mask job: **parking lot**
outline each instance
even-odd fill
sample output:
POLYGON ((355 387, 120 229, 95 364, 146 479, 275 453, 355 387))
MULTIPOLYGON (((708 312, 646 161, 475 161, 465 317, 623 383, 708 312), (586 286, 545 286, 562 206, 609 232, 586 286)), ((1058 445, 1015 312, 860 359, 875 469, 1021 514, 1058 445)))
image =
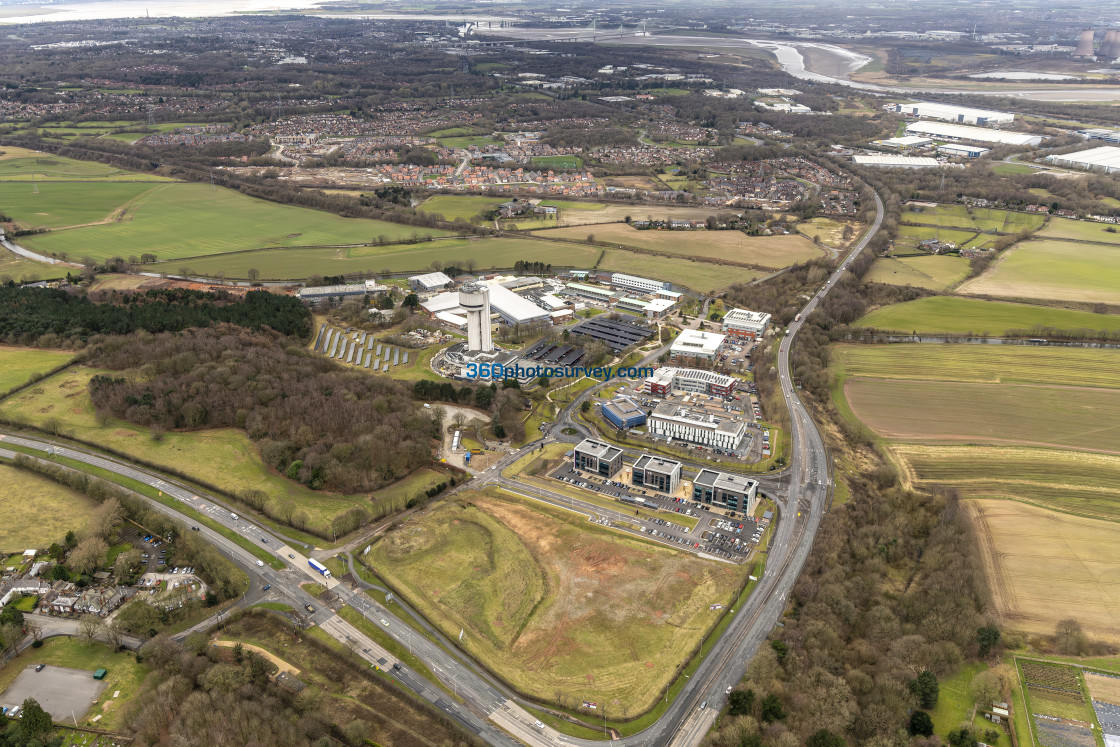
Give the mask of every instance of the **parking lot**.
POLYGON ((684 498, 667 496, 648 489, 638 488, 625 483, 629 470, 625 467, 612 481, 574 470, 570 462, 565 461, 551 473, 550 477, 580 489, 592 491, 618 502, 617 511, 620 517, 625 514, 628 522, 638 525, 639 531, 663 541, 687 547, 696 552, 702 552, 736 562, 747 559, 762 537, 764 525, 752 517, 741 517, 732 512, 710 508, 684 498), (679 515, 696 518, 698 522, 693 530, 674 518, 679 515), (654 515, 649 517, 643 516, 637 506, 654 515), (639 504, 632 503, 636 499, 641 499, 639 504))
POLYGON ((33 698, 57 721, 70 720, 74 716, 80 718, 99 697, 107 684, 103 681, 95 680, 91 671, 54 666, 47 666, 37 673, 35 665, 28 665, 0 697, 0 706, 12 707, 21 706, 25 699, 33 698))

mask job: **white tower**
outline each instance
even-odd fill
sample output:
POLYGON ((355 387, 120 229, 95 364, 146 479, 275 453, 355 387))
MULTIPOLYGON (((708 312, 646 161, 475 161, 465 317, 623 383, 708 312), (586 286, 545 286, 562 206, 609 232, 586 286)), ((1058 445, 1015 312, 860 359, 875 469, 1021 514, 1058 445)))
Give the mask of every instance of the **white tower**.
POLYGON ((467 316, 468 339, 467 352, 491 352, 494 348, 491 337, 489 289, 486 285, 472 282, 464 284, 460 289, 459 301, 467 316))

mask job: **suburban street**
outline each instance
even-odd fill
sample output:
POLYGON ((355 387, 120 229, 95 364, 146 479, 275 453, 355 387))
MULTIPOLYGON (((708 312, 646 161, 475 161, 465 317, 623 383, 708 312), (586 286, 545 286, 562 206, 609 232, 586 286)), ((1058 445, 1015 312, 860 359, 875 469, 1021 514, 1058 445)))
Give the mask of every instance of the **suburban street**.
MULTIPOLYGON (((535 727, 536 718, 498 685, 400 620, 400 607, 383 605, 364 592, 324 578, 307 565, 307 546, 297 546, 215 502, 158 473, 123 461, 42 439, 0 431, 0 457, 11 459, 18 453, 3 446, 17 446, 91 465, 151 486, 271 554, 284 565, 282 571, 262 563, 246 548, 168 505, 150 500, 152 507, 192 527, 249 576, 251 589, 240 604, 282 599, 298 609, 315 608, 304 616, 373 665, 390 672, 400 683, 434 705, 471 732, 493 745, 593 745, 602 743, 568 737, 548 728, 535 727), (327 585, 341 603, 351 606, 403 646, 408 646, 462 703, 411 670, 300 587, 307 580, 327 585)), ((697 745, 714 721, 723 704, 727 688, 741 680, 747 663, 779 620, 792 587, 805 562, 827 505, 829 492, 829 457, 821 435, 799 397, 790 373, 789 350, 800 326, 877 232, 885 215, 882 202, 876 195, 877 217, 870 230, 807 304, 780 343, 778 363, 781 390, 791 416, 790 467, 766 476, 764 492, 777 498, 779 510, 769 547, 766 572, 742 609, 736 610, 730 625, 718 640, 704 642, 705 659, 661 718, 640 734, 614 741, 629 746, 657 744, 697 745), (778 478, 789 489, 785 496, 778 495, 778 478)), ((541 444, 537 442, 504 457, 465 486, 494 484, 563 506, 573 501, 566 496, 530 488, 502 476, 502 469, 541 444)), ((572 418, 573 412, 593 390, 585 391, 567 406, 551 427, 545 442, 579 440, 583 435, 564 435, 565 427, 585 434, 587 429, 572 418)), ((657 359, 665 347, 649 353, 638 366, 657 359)))

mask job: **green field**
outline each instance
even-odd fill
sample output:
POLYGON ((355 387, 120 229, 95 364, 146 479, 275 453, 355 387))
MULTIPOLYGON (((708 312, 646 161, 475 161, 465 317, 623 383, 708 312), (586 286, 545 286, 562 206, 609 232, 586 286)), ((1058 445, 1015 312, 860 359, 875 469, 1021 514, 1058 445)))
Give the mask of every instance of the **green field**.
POLYGON ((1039 214, 1017 212, 987 208, 969 208, 964 205, 949 205, 943 204, 933 208, 908 206, 903 209, 901 220, 906 223, 917 223, 950 227, 970 228, 976 230, 992 230, 1004 233, 1017 233, 1023 230, 1033 230, 1042 226, 1045 217, 1039 214))
POLYGON ((446 239, 409 245, 368 246, 347 248, 302 249, 274 249, 201 258, 172 264, 173 271, 186 264, 192 273, 213 276, 221 272, 230 277, 247 277, 248 269, 257 268, 264 279, 301 279, 313 274, 327 275, 387 270, 397 272, 426 270, 434 260, 444 265, 474 259, 479 270, 512 268, 518 260, 540 261, 583 268, 592 266, 602 250, 590 246, 574 244, 560 244, 527 238, 446 239))
POLYGON ((31 348, 0 346, 0 393, 4 393, 26 382, 37 374, 43 374, 65 363, 73 357, 71 352, 31 348))
POLYGON ((1064 330, 1120 330, 1120 316, 1033 305, 955 297, 933 296, 877 309, 855 322, 854 326, 872 328, 924 335, 949 334, 1003 335, 1012 330, 1031 330, 1037 328, 1054 328, 1064 330))
MULTIPOLYGON (((87 644, 77 638, 65 637, 54 637, 45 640, 42 648, 26 650, 0 670, 0 692, 4 691, 29 664, 42 664, 86 670, 91 673, 98 668, 106 668, 105 689, 79 722, 80 726, 113 730, 119 725, 124 704, 138 693, 150 667, 137 663, 134 653, 114 651, 109 645, 99 642, 87 644), (97 722, 90 721, 96 715, 102 716, 97 722), (120 693, 115 699, 114 693, 120 693)), ((4 703, 20 702, 5 698, 4 703)))
POLYGON ((210 483, 220 483, 225 490, 233 493, 253 489, 264 490, 276 506, 291 505, 294 510, 306 512, 310 527, 326 527, 333 517, 357 505, 371 505, 364 495, 350 496, 311 490, 296 482, 286 479, 263 463, 255 446, 242 431, 230 429, 167 433, 160 441, 153 440, 147 430, 124 421, 113 420, 100 424, 88 395, 87 382, 98 371, 81 367, 68 369, 39 383, 0 403, 0 416, 46 429, 59 428, 62 434, 101 445, 157 465, 161 465, 210 483), (215 474, 215 465, 221 465, 220 477, 215 474))
POLYGON ((494 209, 506 200, 499 198, 493 198, 481 196, 455 195, 436 195, 424 201, 418 209, 422 212, 433 215, 442 215, 445 220, 451 221, 457 219, 469 220, 494 209))
POLYGON ((623 223, 613 223, 591 226, 577 226, 544 231, 541 236, 583 240, 592 234, 596 241, 680 256, 740 263, 776 269, 822 256, 824 252, 801 234, 751 237, 739 231, 680 230, 639 230, 623 223))
POLYGON ((5 146, 0 151, 0 181, 107 181, 118 180, 145 181, 168 181, 165 177, 125 171, 99 162, 77 160, 26 149, 5 146))
POLYGON ((54 542, 61 542, 69 530, 81 533, 87 522, 87 515, 96 505, 92 500, 44 478, 14 467, 0 464, 0 512, 6 518, 0 524, 0 553, 19 553, 29 548, 44 549, 54 542))
MULTIPOLYGON (((235 191, 199 184, 171 183, 152 187, 129 205, 123 221, 29 237, 23 240, 28 247, 47 253, 64 252, 73 257, 91 257, 97 259, 153 253, 161 260, 222 253, 268 246, 320 246, 370 243, 381 235, 391 242, 414 235, 440 235, 444 232, 416 228, 380 221, 344 218, 325 212, 274 203, 245 196, 235 191)), ((95 194, 107 185, 81 185, 95 194)))
POLYGON ((920 242, 927 239, 935 239, 943 242, 952 243, 960 247, 967 245, 976 237, 976 231, 948 228, 933 228, 903 224, 898 227, 896 242, 897 247, 908 249, 918 248, 920 242))
POLYGON ((1045 228, 1037 234, 1041 238, 1066 239, 1116 244, 1120 244, 1120 227, 1100 223, 1074 220, 1063 218, 1053 218, 1045 228), (1115 231, 1108 231, 1111 227, 1115 231))
POLYGON ((71 268, 34 261, 16 255, 4 249, 0 249, 0 284, 6 283, 9 278, 16 282, 31 282, 48 279, 64 278, 71 268))
POLYGON ((667 280, 701 292, 706 292, 738 283, 744 283, 759 277, 762 273, 758 271, 740 267, 719 265, 711 263, 686 259, 643 254, 622 250, 610 249, 604 253, 596 269, 636 274, 667 280))
MULTIPOLYGON (((126 218, 130 203, 148 191, 167 187, 153 187, 150 183, 114 182, 93 183, 49 182, 18 182, 0 183, 0 208, 23 228, 59 228, 101 222, 117 218, 123 212, 126 218)), ((29 244, 33 243, 33 237, 25 237, 19 241, 29 244)))
POLYGON ((542 156, 532 158, 531 163, 534 166, 549 169, 579 169, 583 167, 583 161, 580 157, 573 155, 558 155, 556 156, 542 156))
POLYGON ((969 261, 958 256, 921 254, 885 257, 878 258, 864 277, 864 281, 937 290, 945 290, 965 279, 969 271, 969 261))
POLYGON ((652 705, 692 647, 717 619, 709 604, 731 601, 746 570, 705 561, 608 530, 569 513, 531 505, 502 494, 469 493, 442 503, 387 534, 370 552, 370 563, 446 634, 454 637, 464 628, 463 646, 487 667, 531 695, 552 703, 561 697, 570 705, 584 699, 598 701, 608 719, 633 717, 652 705))
POLYGON ((1014 298, 1034 298, 1094 303, 1120 304, 1120 246, 1114 246, 1054 240, 1031 240, 1017 244, 1007 251, 981 276, 963 284, 959 290, 966 293, 1014 298))
POLYGON ((501 140, 488 136, 461 136, 457 137, 440 137, 436 139, 439 144, 449 148, 458 148, 481 147, 500 144, 501 140))
POLYGON ((1036 170, 1024 164, 1010 163, 997 163, 992 165, 992 171, 997 174, 1004 175, 1011 175, 1030 174, 1035 172, 1036 170))

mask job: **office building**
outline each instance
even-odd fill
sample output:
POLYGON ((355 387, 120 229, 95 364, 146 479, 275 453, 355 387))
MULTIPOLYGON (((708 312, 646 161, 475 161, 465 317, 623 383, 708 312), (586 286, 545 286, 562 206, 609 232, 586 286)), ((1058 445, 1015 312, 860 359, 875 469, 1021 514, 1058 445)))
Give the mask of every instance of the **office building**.
POLYGON ((648 454, 643 454, 635 463, 632 469, 632 485, 651 488, 670 495, 674 494, 679 486, 681 471, 681 462, 648 454))
POLYGON ((620 397, 603 405, 601 411, 604 419, 619 429, 626 429, 638 427, 644 424, 647 418, 647 413, 629 397, 620 397))
POLYGON ((719 414, 690 407, 686 404, 678 402, 663 402, 656 407, 647 422, 647 429, 649 434, 677 441, 681 441, 733 452, 737 450, 747 433, 747 425, 745 421, 727 414, 719 414))
POLYGON ((609 479, 615 475, 622 467, 622 450, 609 444, 591 439, 585 439, 573 450, 573 467, 578 470, 593 473, 609 479))
POLYGON ((668 290, 672 285, 667 282, 649 279, 622 273, 613 273, 611 277, 611 285, 628 290, 635 290, 647 293, 654 293, 661 290, 668 290))
POLYGON ((666 397, 679 391, 725 397, 731 395, 735 390, 738 382, 735 378, 709 370, 689 368, 661 367, 644 380, 643 391, 657 397, 666 397))
POLYGON ((683 330, 670 347, 670 360, 674 363, 714 362, 718 357, 726 335, 694 330, 683 330))
POLYGON ((709 469, 702 469, 693 482, 693 500, 708 505, 712 505, 740 512, 748 516, 753 515, 758 503, 757 491, 759 482, 744 476, 725 473, 709 469))
POLYGON ((759 312, 736 308, 727 312, 722 321, 722 332, 732 338, 754 340, 763 336, 771 320, 771 313, 759 312))

